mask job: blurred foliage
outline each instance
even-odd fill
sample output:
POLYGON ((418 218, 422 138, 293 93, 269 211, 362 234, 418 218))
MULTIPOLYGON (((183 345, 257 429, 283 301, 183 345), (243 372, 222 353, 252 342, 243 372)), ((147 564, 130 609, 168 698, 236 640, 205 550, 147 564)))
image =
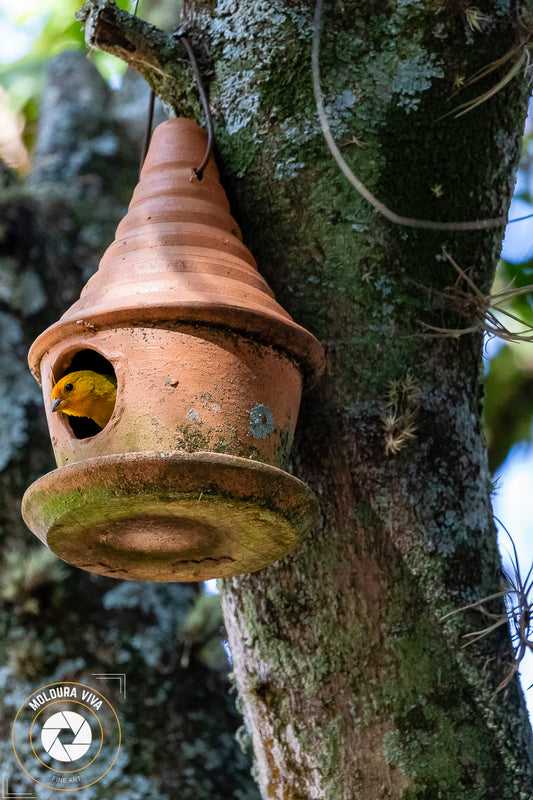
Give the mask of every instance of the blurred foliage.
POLYGON ((493 473, 502 465, 513 445, 519 442, 532 442, 533 406, 533 344, 522 344, 518 345, 507 344, 491 359, 485 385, 484 421, 486 438, 488 444, 490 469, 493 473), (528 353, 528 359, 524 357, 528 353))
MULTIPOLYGON (((26 34, 29 48, 27 53, 9 63, 0 64, 0 85, 6 90, 11 111, 23 115, 25 120, 24 143, 31 150, 33 145, 43 88, 47 62, 64 50, 86 50, 83 28, 75 19, 75 14, 81 7, 83 0, 53 0, 45 4, 40 0, 27 0, 21 4, 16 3, 0 7, 0 23, 8 24, 19 33, 26 34)), ((115 0, 117 6, 139 15, 161 28, 171 29, 178 26, 183 0, 115 0)), ((124 62, 104 52, 95 51, 88 54, 101 74, 108 83, 118 83, 128 68, 124 62)))
MULTIPOLYGON (((34 0, 25 4, 22 12, 17 4, 0 9, 0 19, 4 22, 16 27, 20 32, 26 32, 29 41, 34 38, 33 43, 26 55, 8 64, 0 65, 0 84, 7 90, 10 107, 13 111, 22 113, 26 119, 25 144, 31 149, 33 142, 43 88, 47 61, 63 51, 69 49, 86 49, 83 31, 74 16, 81 6, 80 0, 57 0, 45 5, 39 0, 34 0)), ((91 55, 97 68, 108 81, 113 74, 123 75, 127 67, 122 62, 107 54, 98 52, 91 55)), ((117 5, 122 8, 129 8, 128 0, 117 0, 117 5)))
MULTIPOLYGON (((495 473, 501 466, 514 444, 533 441, 533 342, 512 343, 505 343, 489 361, 485 385, 484 420, 485 433, 488 445, 490 470, 495 473)), ((493 292, 497 292, 509 288, 520 289, 533 283, 533 259, 520 263, 513 263, 503 260, 499 261, 493 292)), ((515 198, 531 205, 529 213, 533 214, 533 200, 530 189, 533 166, 533 131, 526 129, 523 144, 515 198)), ((524 322, 524 326, 533 327, 533 294, 525 293, 511 298, 504 308, 524 322)), ((525 248, 530 254, 533 250, 533 235, 530 247, 525 248)), ((512 226, 506 234, 514 235, 512 226)), ((531 119, 527 124, 531 128, 531 119)), ((530 224, 533 230, 533 219, 530 224)), ((516 331, 520 328, 517 322, 516 331)))
POLYGON ((221 634, 223 630, 223 617, 219 595, 202 594, 198 595, 194 605, 185 620, 181 635, 184 645, 181 666, 187 666, 190 660, 194 659, 208 667, 215 669, 221 669, 227 665, 227 658, 221 643, 221 634))
POLYGON ((19 614, 38 614, 41 609, 41 601, 44 594, 48 605, 57 606, 61 597, 61 583, 66 576, 66 568, 51 551, 44 548, 34 549, 17 547, 10 550, 5 555, 0 576, 0 598, 4 601, 13 605, 15 612, 19 614), (55 589, 52 596, 51 589, 55 589))

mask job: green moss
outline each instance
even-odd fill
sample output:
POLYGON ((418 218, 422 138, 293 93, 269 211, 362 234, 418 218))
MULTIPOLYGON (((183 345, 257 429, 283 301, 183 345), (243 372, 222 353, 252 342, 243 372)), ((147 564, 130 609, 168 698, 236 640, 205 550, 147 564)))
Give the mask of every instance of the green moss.
POLYGON ((276 458, 276 462, 278 466, 283 469, 286 469, 289 463, 293 440, 293 433, 289 424, 285 428, 280 431, 280 443, 276 458))
POLYGON ((339 779, 338 766, 342 751, 343 729, 342 721, 338 718, 334 718, 318 731, 318 738, 320 742, 320 756, 318 760, 317 767, 322 777, 322 784, 324 795, 329 800, 344 800, 345 796, 345 792, 342 783, 339 779))
POLYGON ((192 424, 180 427, 175 439, 175 450, 183 450, 187 452, 193 452, 210 449, 209 444, 210 439, 208 435, 204 434, 199 428, 192 424))
MULTIPOLYGON (((312 87, 309 77, 309 65, 301 59, 299 48, 294 48, 285 52, 284 58, 278 60, 273 64, 266 81, 261 88, 261 106, 269 110, 277 124, 282 123, 287 120, 293 124, 294 118, 301 114, 306 114, 312 99, 312 87)), ((288 36, 292 36, 292 30, 288 30, 288 36)))
POLYGON ((227 441, 222 436, 214 445, 212 448, 213 452, 220 453, 231 453, 231 448, 227 441))
POLYGON ((17 680, 36 680, 42 673, 45 663, 45 649, 43 643, 38 637, 35 631, 30 634, 23 636, 7 646, 7 661, 9 668, 13 671, 14 675, 17 680))

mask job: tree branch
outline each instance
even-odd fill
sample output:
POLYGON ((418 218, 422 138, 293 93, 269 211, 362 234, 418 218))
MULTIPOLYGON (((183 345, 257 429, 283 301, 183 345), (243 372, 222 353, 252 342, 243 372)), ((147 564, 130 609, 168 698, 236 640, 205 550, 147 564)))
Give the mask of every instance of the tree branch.
POLYGON ((180 113, 199 117, 199 105, 193 92, 194 82, 184 46, 179 37, 180 32, 166 33, 153 25, 117 7, 113 0, 87 0, 76 14, 76 19, 85 25, 85 42, 91 50, 100 50, 111 54, 120 59, 139 72, 161 100, 171 106, 180 113))

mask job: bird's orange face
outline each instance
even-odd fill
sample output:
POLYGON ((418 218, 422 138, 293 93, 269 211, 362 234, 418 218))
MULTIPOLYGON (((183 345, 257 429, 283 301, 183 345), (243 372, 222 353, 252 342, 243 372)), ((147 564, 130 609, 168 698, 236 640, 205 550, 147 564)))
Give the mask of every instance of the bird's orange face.
POLYGON ((52 411, 58 411, 63 410, 69 394, 71 394, 74 388, 72 382, 65 382, 63 378, 59 383, 55 384, 52 391, 52 411))
POLYGON ((56 383, 52 391, 52 411, 60 411, 67 414, 77 407, 80 401, 80 396, 83 392, 80 393, 79 381, 74 377, 75 373, 66 376, 56 383))
POLYGON ((116 380, 112 377, 86 370, 69 373, 56 383, 51 394, 51 408, 53 412, 58 411, 71 416, 86 417, 94 420, 101 428, 105 427, 111 416, 115 404, 116 394, 116 380))

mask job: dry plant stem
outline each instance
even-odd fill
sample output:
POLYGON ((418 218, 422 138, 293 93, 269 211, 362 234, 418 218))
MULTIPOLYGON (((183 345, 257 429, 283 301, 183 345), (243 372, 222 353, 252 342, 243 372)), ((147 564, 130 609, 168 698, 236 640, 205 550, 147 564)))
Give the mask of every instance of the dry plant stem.
POLYGON ((437 295, 448 300, 453 300, 462 315, 473 320, 471 324, 461 329, 447 329, 419 322, 425 329, 434 333, 420 334, 431 337, 458 337, 465 334, 477 332, 483 332, 506 341, 517 342, 526 342, 533 341, 533 329, 526 322, 500 306, 515 297, 533 292, 533 285, 528 285, 523 287, 506 289, 491 295, 484 295, 468 275, 443 248, 443 254, 459 275, 454 287, 444 292, 436 292, 437 295), (498 312, 502 316, 519 324, 525 329, 521 331, 512 331, 507 328, 494 312, 498 312), (459 288, 460 279, 466 283, 468 290, 463 290, 459 288))
POLYGON ((184 45, 178 36, 166 33, 143 20, 119 8, 108 0, 87 0, 76 15, 76 19, 85 25, 85 41, 89 48, 105 51, 119 58, 139 72, 162 101, 176 108, 183 105, 184 99, 178 88, 190 83, 191 73, 184 45))
POLYGON ((473 609, 479 610, 490 619, 495 620, 493 624, 483 629, 466 633, 462 637, 469 640, 463 647, 467 647, 485 637, 504 624, 509 624, 514 631, 512 636, 514 659, 505 677, 496 688, 492 695, 492 699, 507 686, 518 671, 520 664, 528 650, 533 650, 533 643, 530 639, 532 618, 532 603, 530 599, 530 595, 533 585, 531 578, 533 571, 533 564, 524 580, 521 575, 516 548, 513 539, 501 521, 500 524, 510 540, 513 552, 511 559, 512 570, 510 574, 505 571, 503 573, 508 585, 506 589, 454 610, 443 616, 441 621, 451 616, 466 610, 473 609), (487 611, 484 607, 484 603, 502 597, 507 597, 507 612, 503 614, 495 614, 487 611))
POLYGON ((438 122, 452 115, 457 118, 471 111, 491 98, 507 85, 519 72, 522 67, 527 71, 529 63, 529 53, 526 47, 514 49, 501 58, 493 62, 486 67, 480 70, 468 81, 461 87, 461 91, 489 74, 507 61, 507 60, 518 52, 520 53, 510 70, 495 85, 485 92, 473 99, 461 104, 440 117, 435 121, 438 122))
MULTIPOLYGON (((451 95, 454 97, 468 87, 474 84, 502 66, 518 52, 526 47, 521 45, 511 49, 501 57, 497 59, 475 72, 470 79, 466 80, 464 84, 451 95)), ((457 108, 452 110, 452 113, 458 110, 457 108)))
POLYGON ((455 119, 471 111, 491 98, 507 85, 519 72, 522 66, 527 65, 528 59, 528 53, 525 49, 511 69, 507 72, 505 76, 490 89, 486 92, 479 95, 476 99, 463 104, 455 109, 455 119))

